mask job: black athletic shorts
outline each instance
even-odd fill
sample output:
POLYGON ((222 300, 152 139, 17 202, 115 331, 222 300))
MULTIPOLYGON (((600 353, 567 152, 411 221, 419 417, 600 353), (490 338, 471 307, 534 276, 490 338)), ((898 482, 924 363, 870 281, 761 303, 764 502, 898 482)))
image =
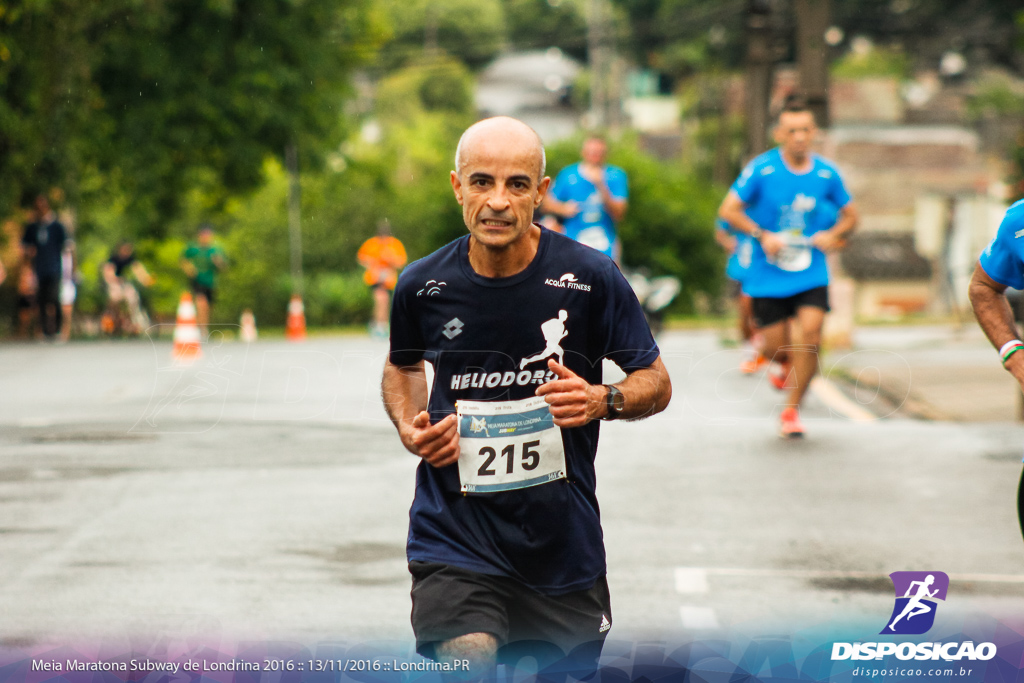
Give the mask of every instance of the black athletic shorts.
POLYGON ((591 588, 557 596, 544 595, 508 577, 482 574, 446 564, 412 561, 408 565, 413 578, 412 592, 412 623, 417 643, 417 652, 427 658, 435 658, 434 645, 469 633, 489 633, 497 638, 499 645, 499 662, 513 664, 524 656, 534 657, 545 665, 560 662, 585 667, 595 667, 611 622, 610 598, 606 578, 601 576, 591 588))
POLYGON ((211 306, 214 302, 214 288, 208 287, 193 280, 190 284, 192 293, 197 296, 201 295, 205 297, 207 301, 211 306))
POLYGON ((1022 471, 1021 479, 1019 484, 1017 506, 1018 504, 1018 517, 1022 533, 1024 536, 1024 471, 1022 471))
POLYGON ((820 308, 826 312, 830 310, 827 286, 821 286, 784 298, 752 297, 752 310, 755 327, 763 328, 795 316, 798 308, 806 306, 820 308))

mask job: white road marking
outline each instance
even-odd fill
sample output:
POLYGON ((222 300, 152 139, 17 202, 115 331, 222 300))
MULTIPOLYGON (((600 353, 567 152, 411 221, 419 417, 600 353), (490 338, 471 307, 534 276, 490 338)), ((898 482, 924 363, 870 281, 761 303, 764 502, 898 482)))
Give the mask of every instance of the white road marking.
POLYGON ((702 568, 686 568, 682 567, 675 570, 675 583, 677 592, 683 594, 688 594, 707 593, 709 588, 707 578, 707 571, 702 568))
POLYGON ((810 385, 811 392, 828 407, 854 422, 872 422, 878 419, 875 415, 845 395, 830 381, 819 376, 813 379, 810 385))
MULTIPOLYGON (((721 568, 700 568, 683 567, 675 569, 677 591, 681 593, 695 592, 681 589, 679 576, 703 576, 706 583, 707 576, 728 576, 743 577, 817 579, 889 579, 888 573, 855 571, 812 570, 790 569, 721 568)), ((1024 575, 1000 574, 962 574, 950 573, 950 581, 1024 584, 1024 575)))
POLYGON ((683 627, 690 630, 700 630, 715 629, 719 628, 719 624, 713 608, 690 606, 685 605, 680 607, 680 611, 683 627))

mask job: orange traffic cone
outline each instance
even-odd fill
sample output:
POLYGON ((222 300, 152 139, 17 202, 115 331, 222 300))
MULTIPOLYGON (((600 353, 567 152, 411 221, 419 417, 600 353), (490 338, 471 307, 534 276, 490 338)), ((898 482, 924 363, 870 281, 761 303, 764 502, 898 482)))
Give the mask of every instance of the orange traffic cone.
POLYGON ((201 336, 196 320, 196 309, 190 292, 184 292, 181 297, 177 311, 177 318, 174 333, 174 340, 172 356, 175 361, 182 362, 191 362, 201 357, 202 353, 201 346, 201 336))
POLYGON ((293 341, 303 341, 306 337, 306 324, 302 299, 298 294, 292 296, 288 308, 288 312, 286 324, 286 339, 293 341))
POLYGON ((241 313, 240 324, 240 337, 241 341, 248 343, 256 341, 258 335, 255 323, 255 318, 251 309, 246 309, 241 313))

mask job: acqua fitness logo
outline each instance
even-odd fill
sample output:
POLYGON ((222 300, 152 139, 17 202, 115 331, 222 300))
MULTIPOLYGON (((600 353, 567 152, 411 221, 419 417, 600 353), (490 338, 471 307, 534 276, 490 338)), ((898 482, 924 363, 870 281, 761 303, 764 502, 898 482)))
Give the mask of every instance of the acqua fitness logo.
MULTIPOLYGON (((930 630, 934 623, 939 601, 945 601, 949 586, 949 576, 943 572, 935 571, 897 571, 889 575, 895 591, 895 602, 892 612, 879 635, 921 635, 930 630)), ((975 645, 972 641, 950 642, 878 642, 833 643, 831 660, 879 660, 886 656, 894 655, 900 660, 986 661, 995 657, 997 649, 993 643, 987 642, 975 645)))

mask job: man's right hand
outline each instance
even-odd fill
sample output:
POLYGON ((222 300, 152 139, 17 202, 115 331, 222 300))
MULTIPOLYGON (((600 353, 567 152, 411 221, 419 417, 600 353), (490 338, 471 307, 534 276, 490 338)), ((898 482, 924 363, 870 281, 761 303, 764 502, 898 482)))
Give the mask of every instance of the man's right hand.
POLYGON ((786 246, 785 242, 774 232, 764 231, 761 236, 760 243, 766 255, 770 257, 774 256, 786 246))
POLYGON ((459 456, 459 441, 457 417, 454 413, 449 415, 436 424, 431 425, 428 412, 421 410, 401 433, 402 440, 408 450, 422 458, 434 467, 442 467, 455 463, 459 456))

